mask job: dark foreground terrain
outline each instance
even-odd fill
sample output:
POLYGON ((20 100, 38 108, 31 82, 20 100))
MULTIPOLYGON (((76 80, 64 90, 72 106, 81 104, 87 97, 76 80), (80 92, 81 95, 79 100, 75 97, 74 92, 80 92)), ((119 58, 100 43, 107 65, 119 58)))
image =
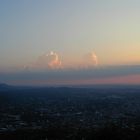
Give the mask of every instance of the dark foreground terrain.
POLYGON ((140 140, 140 86, 97 86, 81 88, 79 86, 78 88, 72 87, 71 88, 65 87, 59 87, 53 88, 49 87, 45 88, 41 87, 40 88, 30 87, 17 87, 9 86, 4 84, 0 84, 0 140, 106 140, 140 140))

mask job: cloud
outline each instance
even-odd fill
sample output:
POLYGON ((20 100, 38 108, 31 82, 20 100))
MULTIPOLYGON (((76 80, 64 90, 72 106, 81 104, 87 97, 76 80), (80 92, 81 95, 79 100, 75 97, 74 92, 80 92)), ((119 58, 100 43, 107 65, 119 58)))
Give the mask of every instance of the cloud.
POLYGON ((83 59, 82 59, 78 62, 79 61, 75 61, 71 63, 67 63, 65 60, 62 67, 62 62, 59 55, 56 52, 52 51, 48 53, 45 53, 41 55, 33 62, 29 64, 24 66, 24 70, 36 71, 37 69, 37 71, 44 70, 52 70, 63 69, 61 68, 66 69, 87 69, 96 67, 98 64, 98 60, 97 56, 94 52, 90 52, 85 55, 83 59))
POLYGON ((48 66, 46 67, 53 69, 57 69, 61 67, 62 65, 61 61, 57 53, 56 53, 52 51, 48 54, 46 54, 39 57, 38 62, 39 64, 43 64, 44 66, 44 64, 48 66))
POLYGON ((58 69, 62 68, 62 63, 59 56, 56 52, 51 51, 51 52, 43 54, 44 55, 39 56, 37 60, 34 62, 30 64, 31 65, 27 67, 30 69, 34 69, 33 70, 39 69, 37 70, 52 69, 58 69))
POLYGON ((87 67, 93 67, 94 65, 94 67, 98 65, 98 60, 97 55, 93 52, 89 52, 91 53, 87 53, 84 58, 84 62, 87 67))

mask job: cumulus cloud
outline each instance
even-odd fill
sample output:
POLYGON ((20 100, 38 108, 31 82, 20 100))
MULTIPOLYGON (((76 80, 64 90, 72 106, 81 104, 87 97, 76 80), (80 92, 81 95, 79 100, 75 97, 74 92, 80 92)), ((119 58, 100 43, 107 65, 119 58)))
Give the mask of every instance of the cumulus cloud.
POLYGON ((96 67, 98 64, 98 59, 96 54, 94 53, 96 52, 90 52, 85 55, 84 54, 84 59, 83 59, 78 62, 67 63, 66 60, 62 67, 62 62, 59 55, 56 52, 52 51, 48 53, 45 53, 39 56, 35 61, 24 67, 24 70, 29 70, 33 71, 40 70, 53 70, 51 69, 55 70, 55 69, 57 70, 62 68, 65 69, 74 69, 72 68, 81 69, 85 68, 87 69, 96 67))
POLYGON ((56 52, 51 51, 51 52, 43 54, 44 55, 39 56, 37 60, 34 62, 29 65, 31 66, 28 66, 29 68, 34 69, 58 69, 62 67, 62 63, 59 56, 56 52))
POLYGON ((44 54, 46 55, 41 56, 39 61, 42 60, 40 61, 46 63, 47 66, 52 69, 60 68, 62 65, 61 61, 57 53, 56 53, 52 51, 48 54, 44 54))
POLYGON ((99 65, 98 64, 98 60, 97 56, 94 52, 90 52, 86 54, 84 58, 84 62, 87 67, 91 67, 99 65))

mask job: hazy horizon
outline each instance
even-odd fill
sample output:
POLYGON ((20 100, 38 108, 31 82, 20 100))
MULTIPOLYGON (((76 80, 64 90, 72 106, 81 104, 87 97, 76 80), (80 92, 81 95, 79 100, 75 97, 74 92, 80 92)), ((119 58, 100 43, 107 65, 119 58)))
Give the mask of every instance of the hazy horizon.
POLYGON ((0 82, 15 85, 59 85, 57 84, 66 85, 75 85, 118 84, 129 84, 136 85, 140 84, 140 43, 139 39, 140 33, 140 20, 139 16, 140 10, 140 2, 137 0, 119 0, 115 1, 109 0, 73 0, 67 1, 63 0, 41 1, 26 0, 22 1, 16 0, 6 0, 4 1, 0 1, 0 17, 1 21, 0 26, 0 82))

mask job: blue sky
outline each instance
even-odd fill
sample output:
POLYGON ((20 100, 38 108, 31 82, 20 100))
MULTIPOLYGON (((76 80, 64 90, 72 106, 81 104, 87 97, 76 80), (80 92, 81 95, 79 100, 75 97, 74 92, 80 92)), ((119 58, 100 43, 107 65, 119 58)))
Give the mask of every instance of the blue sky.
MULTIPOLYGON (((39 64, 43 65, 44 60, 43 58, 43 62, 37 62, 39 57, 45 56, 43 54, 48 54, 52 51, 56 53, 62 61, 63 67, 85 67, 85 63, 87 63, 82 60, 89 54, 95 54, 98 60, 98 65, 102 66, 119 65, 140 65, 140 43, 139 39, 140 33, 140 15, 139 17, 140 9, 140 1, 138 0, 86 0, 38 0, 0 0, 0 73, 7 71, 10 73, 11 71, 18 72, 23 71, 25 67, 29 67, 29 65, 39 64)), ((89 65, 88 59, 86 59, 89 65)))

